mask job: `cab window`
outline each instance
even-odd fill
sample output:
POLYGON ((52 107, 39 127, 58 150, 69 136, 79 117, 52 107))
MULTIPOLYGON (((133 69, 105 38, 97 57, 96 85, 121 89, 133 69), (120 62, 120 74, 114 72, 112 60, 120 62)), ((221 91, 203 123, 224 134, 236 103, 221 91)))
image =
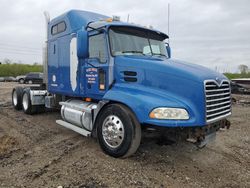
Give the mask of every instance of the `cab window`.
POLYGON ((106 43, 104 34, 97 34, 99 35, 94 35, 89 37, 89 58, 95 58, 99 59, 100 63, 106 63, 107 61, 107 54, 106 43))

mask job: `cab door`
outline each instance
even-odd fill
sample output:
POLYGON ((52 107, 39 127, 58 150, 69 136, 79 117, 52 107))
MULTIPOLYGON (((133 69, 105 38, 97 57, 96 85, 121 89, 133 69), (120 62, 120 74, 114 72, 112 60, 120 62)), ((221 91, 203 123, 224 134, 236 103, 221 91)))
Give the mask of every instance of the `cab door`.
POLYGON ((83 63, 81 68, 81 72, 83 77, 80 82, 84 85, 84 90, 81 86, 81 91, 84 96, 97 99, 101 99, 103 95, 104 95, 108 88, 108 84, 109 62, 107 45, 105 33, 93 33, 95 34, 90 34, 89 39, 89 58, 85 59, 83 63))

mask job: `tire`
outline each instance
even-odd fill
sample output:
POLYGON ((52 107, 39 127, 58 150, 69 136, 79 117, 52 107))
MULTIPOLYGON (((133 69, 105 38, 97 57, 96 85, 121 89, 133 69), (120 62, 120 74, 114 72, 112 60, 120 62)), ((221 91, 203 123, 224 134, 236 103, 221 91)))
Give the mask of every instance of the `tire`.
POLYGON ((24 84, 24 79, 20 79, 17 81, 21 84, 24 84))
POLYGON ((36 110, 36 106, 31 104, 30 89, 24 89, 22 96, 22 107, 25 114, 27 114, 31 115, 35 113, 36 113, 37 109, 36 110))
POLYGON ((29 79, 28 84, 33 84, 33 82, 34 81, 30 80, 29 79))
POLYGON ((111 156, 116 158, 120 157, 125 158, 130 156, 135 153, 138 148, 140 144, 141 138, 141 127, 138 121, 135 116, 128 107, 121 104, 111 104, 104 108, 100 113, 97 119, 96 125, 97 131, 97 138, 100 146, 103 151, 107 154, 111 156))
POLYGON ((12 91, 12 103, 13 107, 17 110, 21 110, 22 108, 22 98, 23 88, 21 87, 15 87, 12 91))

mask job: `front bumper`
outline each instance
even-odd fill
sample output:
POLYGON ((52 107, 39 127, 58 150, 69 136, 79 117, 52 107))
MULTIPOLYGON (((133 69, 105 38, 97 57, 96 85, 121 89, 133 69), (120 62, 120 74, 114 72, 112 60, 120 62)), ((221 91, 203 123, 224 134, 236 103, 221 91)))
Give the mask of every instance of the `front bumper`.
POLYGON ((174 141, 172 142, 186 141, 190 142, 194 144, 198 147, 201 148, 205 146, 208 143, 215 139, 216 135, 216 132, 220 130, 221 129, 229 129, 231 124, 227 119, 223 119, 223 120, 203 126, 183 127, 163 127, 152 125, 150 125, 144 126, 145 130, 154 130, 158 132, 162 137, 166 137, 169 140, 174 141))
POLYGON ((221 120, 215 123, 210 124, 203 127, 199 127, 189 128, 187 131, 187 141, 194 143, 200 148, 204 147, 205 145, 215 139, 216 133, 218 130, 223 129, 229 129, 231 125, 230 121, 229 121, 226 119, 222 120, 221 120))

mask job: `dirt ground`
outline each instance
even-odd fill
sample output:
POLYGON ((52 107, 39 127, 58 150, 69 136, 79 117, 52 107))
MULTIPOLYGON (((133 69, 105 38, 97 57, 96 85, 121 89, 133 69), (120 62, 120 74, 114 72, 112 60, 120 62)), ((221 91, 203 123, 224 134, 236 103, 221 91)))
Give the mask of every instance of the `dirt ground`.
MULTIPOLYGON (((98 143, 94 139, 84 137, 72 131, 55 124, 55 120, 60 118, 59 112, 49 112, 32 116, 26 115, 21 111, 15 111, 11 105, 11 93, 14 83, 0 83, 0 187, 75 187, 186 187, 250 187, 250 105, 245 105, 242 103, 237 103, 233 105, 233 115, 230 119, 232 124, 229 130, 218 132, 216 142, 209 144, 206 148, 199 150, 193 145, 188 143, 158 144, 156 139, 143 139, 140 147, 135 155, 127 159, 118 159, 112 158, 104 154, 99 147, 98 143)), ((239 100, 250 101, 250 95, 239 100)), ((237 96, 233 96, 237 99, 243 97, 237 96)))

